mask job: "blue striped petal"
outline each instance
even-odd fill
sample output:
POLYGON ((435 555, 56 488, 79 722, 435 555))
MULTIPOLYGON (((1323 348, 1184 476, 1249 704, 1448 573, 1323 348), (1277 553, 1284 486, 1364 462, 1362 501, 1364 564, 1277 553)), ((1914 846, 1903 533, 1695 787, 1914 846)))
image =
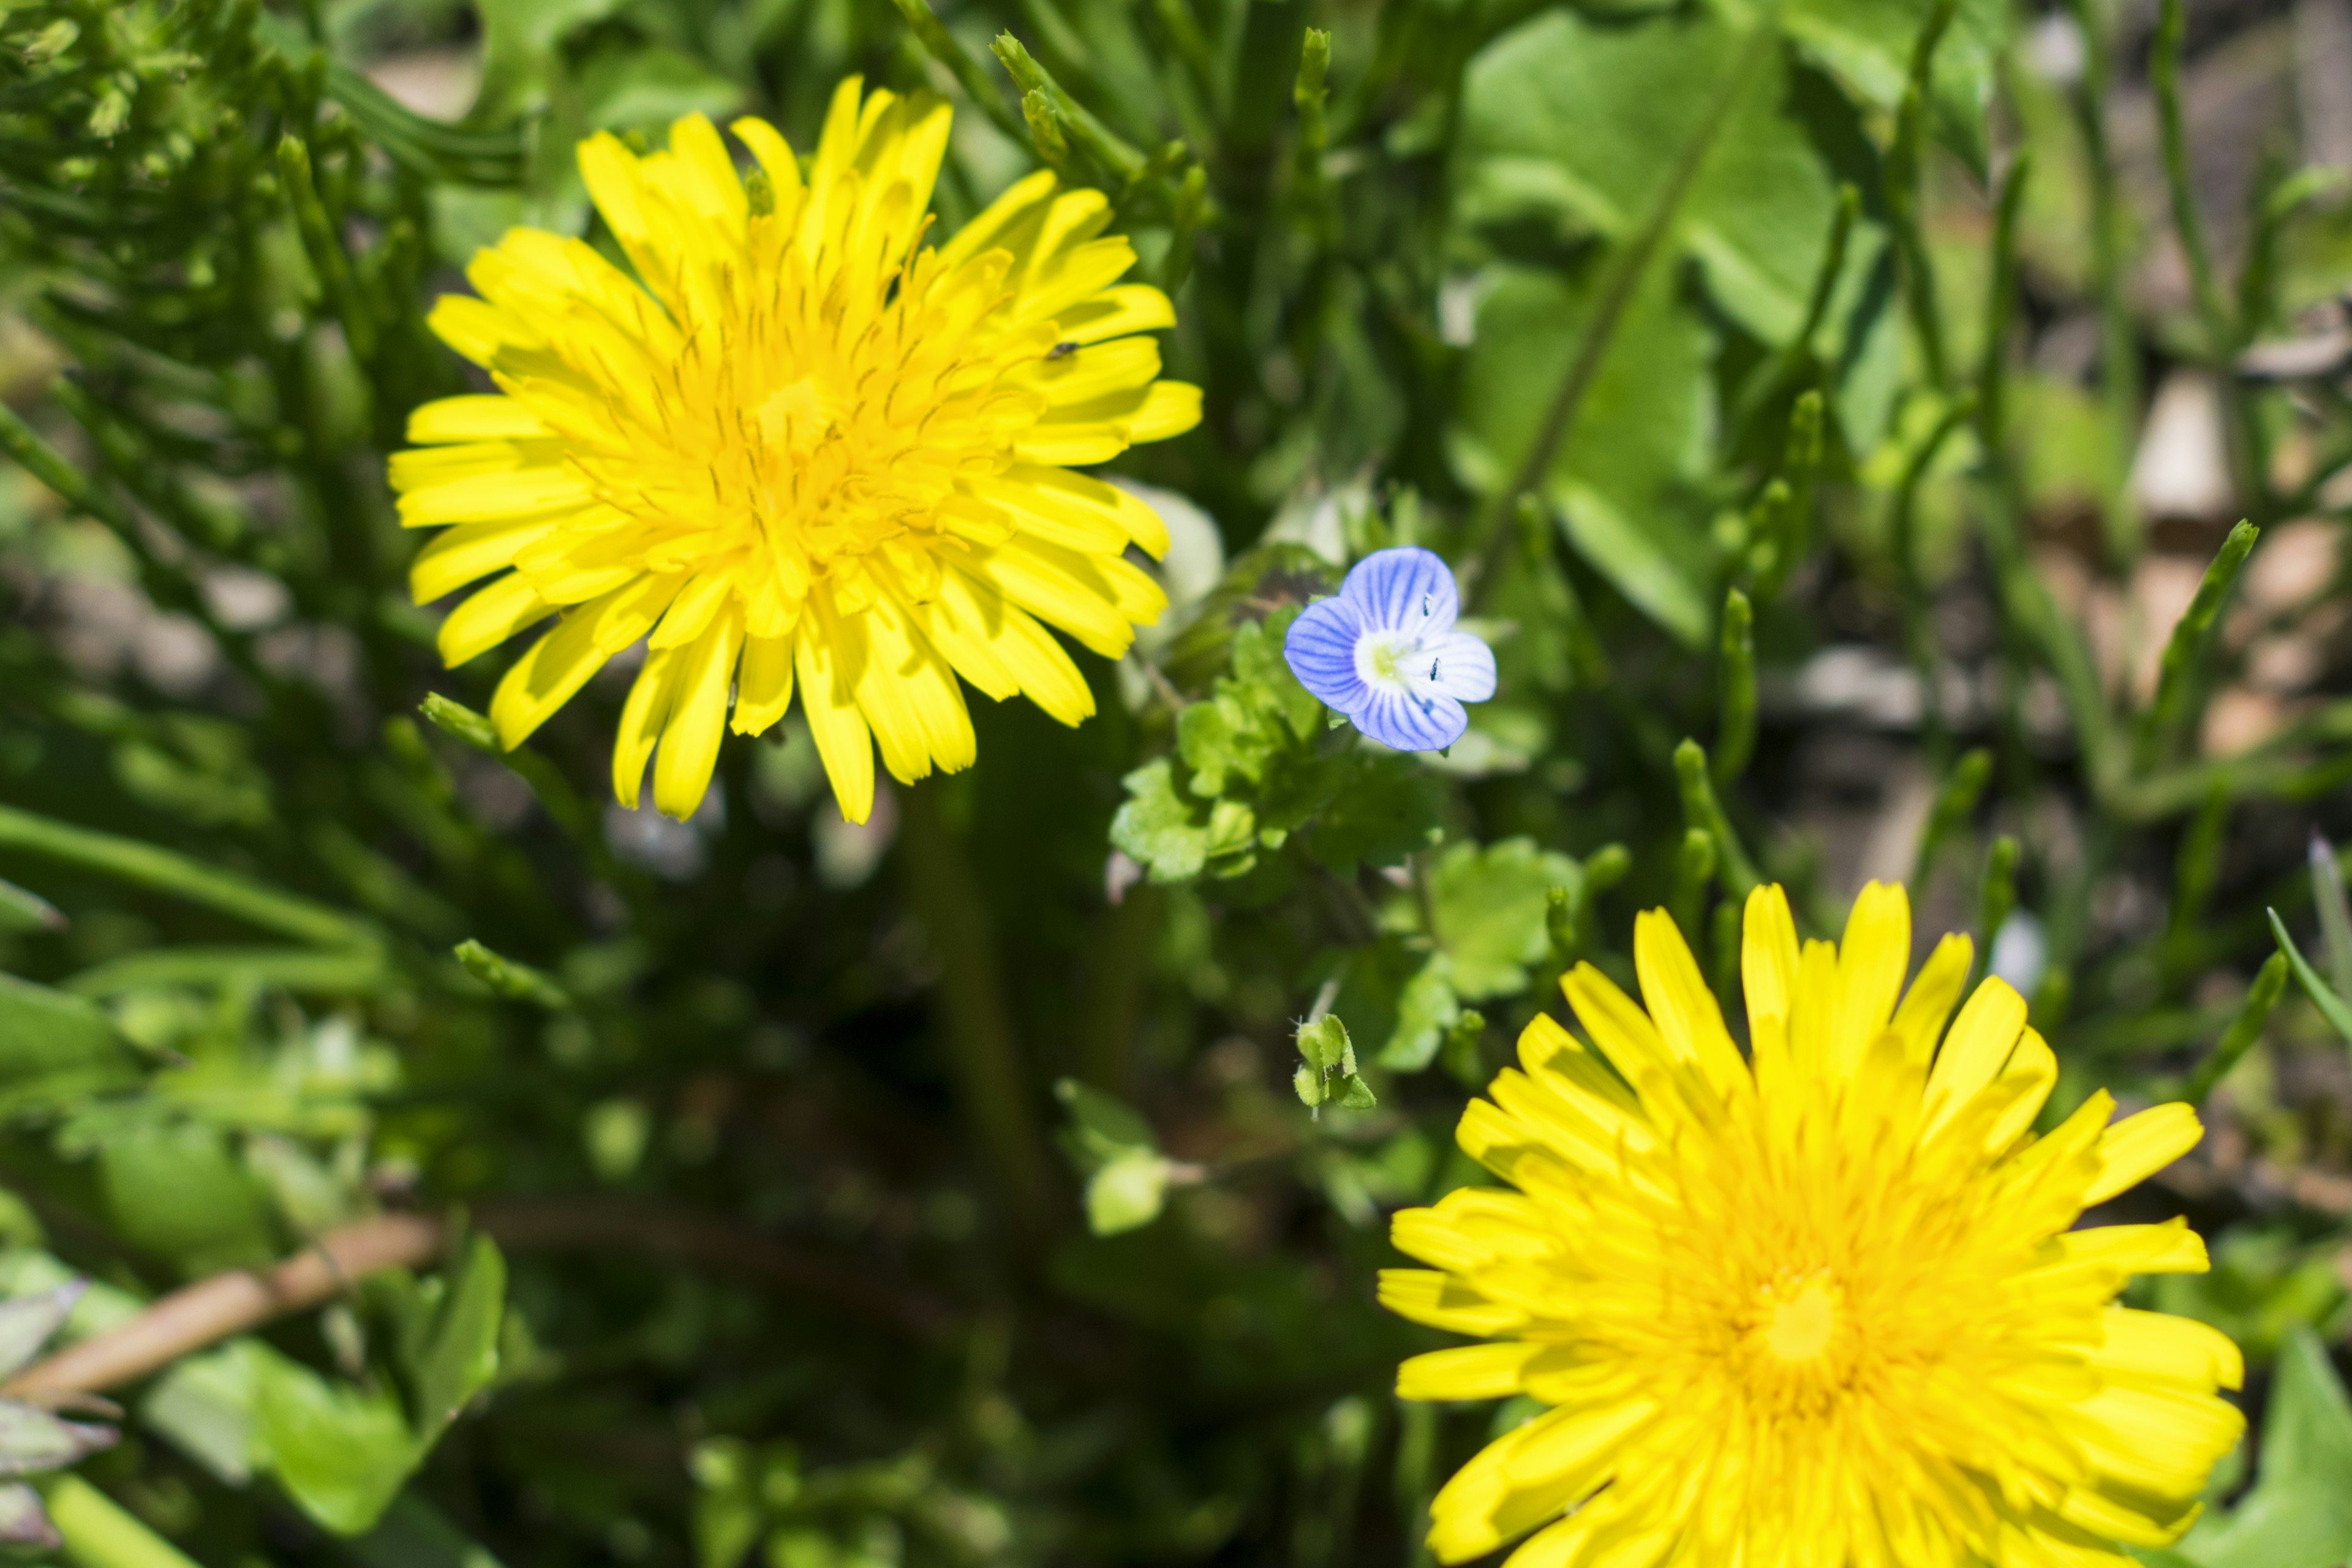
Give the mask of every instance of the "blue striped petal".
POLYGON ((1409 695, 1395 690, 1371 688, 1365 706, 1349 716, 1360 731, 1396 750, 1410 752, 1440 751, 1450 745, 1466 730, 1467 713, 1460 702, 1444 695, 1425 696, 1409 695))
POLYGON ((1459 600, 1454 575, 1442 558, 1431 551, 1415 547, 1398 547, 1375 552, 1352 568, 1342 585, 1341 595, 1360 605, 1369 626, 1433 638, 1449 631, 1458 615, 1459 600))
POLYGON ((1369 692, 1357 667, 1357 647, 1364 632, 1360 607, 1344 598, 1327 598, 1309 605, 1293 622, 1285 637, 1284 653, 1286 663, 1303 686, 1319 700, 1342 712, 1352 713, 1365 702, 1369 692))
POLYGON ((1496 670, 1493 651, 1485 642, 1470 633, 1455 631, 1423 647, 1414 672, 1414 689, 1423 695, 1441 694, 1463 702, 1483 701, 1492 697, 1496 688, 1496 670))

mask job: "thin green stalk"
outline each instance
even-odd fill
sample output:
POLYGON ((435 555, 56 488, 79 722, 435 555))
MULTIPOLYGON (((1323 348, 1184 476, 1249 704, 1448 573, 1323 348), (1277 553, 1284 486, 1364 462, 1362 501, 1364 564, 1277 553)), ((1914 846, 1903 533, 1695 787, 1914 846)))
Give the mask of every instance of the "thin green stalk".
POLYGON ((196 1563, 91 1484, 72 1473, 37 1479, 51 1521, 62 1541, 64 1556, 79 1568, 199 1568, 196 1563))
POLYGON ((301 139, 288 133, 278 142, 277 160, 282 193, 294 216, 303 249, 341 327, 352 357, 362 367, 372 367, 376 358, 378 327, 353 279, 349 257, 315 187, 309 147, 301 139))
POLYGON ((1758 725, 1758 702, 1752 608, 1747 595, 1735 586, 1727 591, 1720 630, 1718 679, 1718 724, 1712 772, 1717 787, 1727 788, 1741 776, 1753 754, 1758 725))
POLYGON ((1017 142, 1025 139, 1026 126, 1005 104, 1001 90, 976 58, 947 31, 925 0, 893 0, 903 19, 927 52, 950 70, 969 99, 1006 135, 1017 142))
POLYGON ((2152 701, 2142 716, 2134 748, 2135 765, 2143 772, 2154 763, 2163 742, 2189 703, 2192 679, 2221 604, 2259 537, 2260 531, 2242 520, 2231 532, 2204 574, 2189 607, 2173 628, 2161 658, 2158 685, 2152 701))
POLYGON ((2128 216, 2106 135, 2105 110, 2111 99, 2112 47, 2108 20, 2099 0, 2066 0, 2084 47, 2084 69, 2073 98, 2074 116, 2084 144, 2091 195, 2091 279, 2101 326, 2100 382, 2104 468, 2103 524, 2107 552, 2120 564, 2128 565, 2139 553, 2142 526, 2128 479, 2141 422, 2140 355, 2136 323, 2127 290, 2125 227, 2128 216))
POLYGON ((910 898, 940 967, 939 993, 944 1041, 972 1130, 1019 1231, 1034 1242, 1052 1229, 1053 1180, 1003 984, 982 889, 961 845, 940 814, 940 785, 934 781, 900 791, 902 819, 899 852, 910 898))
MULTIPOLYGON (((1026 100, 1037 96, 1070 143, 1084 150, 1122 186, 1139 175, 1147 163, 1146 155, 1121 138, 1075 100, 1011 32, 1000 33, 991 49, 1024 95, 1024 114, 1031 114, 1026 100)), ((1030 123, 1034 129, 1037 122, 1032 113, 1030 123)))
POLYGON ((1717 869, 1717 858, 1714 836, 1704 827, 1688 826, 1678 851, 1668 906, 1677 927, 1694 940, 1701 934, 1700 915, 1702 901, 1717 869))
POLYGON ((1923 888, 1933 870, 1937 851, 1975 810, 1991 777, 1993 759, 1990 751, 1978 747, 1965 753, 1956 763, 1937 795, 1922 834, 1909 880, 1915 890, 1923 888))
POLYGON ((2315 1006, 2347 1045, 2352 1045, 2352 1005, 2340 996, 2306 960, 2291 937, 2274 909, 2266 910, 2275 943, 2315 1006))
POLYGON ((271 931, 323 946, 368 947, 380 940, 370 927, 332 910, 144 842, 86 829, 6 806, 0 806, 0 847, 44 856, 215 909, 271 931))
POLYGON ((1746 449, 1752 426, 1785 390, 1797 384, 1814 364, 1813 343, 1826 317, 1839 279, 1843 276, 1852 232, 1859 214, 1860 192, 1849 182, 1839 186, 1838 203, 1822 262, 1816 274, 1801 325, 1788 343, 1747 379, 1728 424, 1735 434, 1728 445, 1733 450, 1746 449))
POLYGON ((1674 760, 1686 826, 1713 837, 1723 886, 1731 896, 1742 900, 1762 880, 1727 819, 1710 783, 1706 752, 1695 740, 1686 739, 1675 750, 1674 760))
POLYGON ((2216 1085, 2229 1073, 2260 1038, 2269 1015, 2283 993, 2289 973, 2289 962, 2283 953, 2273 953, 2258 973, 2240 1008, 2213 1049, 2199 1066, 2181 1092, 2181 1099, 2193 1105, 2201 1104, 2216 1085))
POLYGON ((2150 48, 2150 79, 2157 108, 2163 163, 2174 227, 2189 268, 2195 305, 2203 325, 2210 361, 2219 365, 2236 348, 2236 332, 2217 279, 2196 203, 2186 147, 2187 136, 2180 89, 2180 69, 2185 25, 2184 0, 2160 0, 2158 22, 2150 48))
POLYGON ((1988 849, 1978 900, 1977 940, 1973 973, 1976 976, 1989 973, 1994 943, 2000 931, 2016 906, 2015 871, 2021 849, 2018 839, 2006 834, 1996 837, 1988 849))
POLYGON ((1922 220, 1922 180, 1927 103, 1935 52, 1955 15, 1957 0, 1937 0, 1914 44, 1906 88, 1897 113, 1895 129, 1884 167, 1885 199, 1906 278, 1905 295, 1930 384, 1941 389, 1947 383, 1947 360, 1935 274, 1922 220))
POLYGON ((1986 327, 1978 378, 1976 405, 1980 442, 1988 452, 2000 448, 2006 437, 2006 378, 2010 329, 2018 297, 2017 235, 2019 216, 2032 170, 2031 150, 2019 153, 2001 184, 1996 209, 1992 246, 1992 265, 1986 314, 1986 327))
POLYGON ((1480 567, 1474 593, 1487 592, 1509 537, 1504 523, 1521 497, 1535 491, 1572 429, 1576 415, 1654 258, 1673 226, 1683 202, 1748 82, 1754 79, 1764 50, 1776 46, 1777 29, 1764 23, 1752 23, 1728 79, 1681 152, 1638 231, 1614 255, 1584 335, 1545 409, 1534 438, 1508 483, 1489 498, 1473 535, 1480 541, 1480 567))

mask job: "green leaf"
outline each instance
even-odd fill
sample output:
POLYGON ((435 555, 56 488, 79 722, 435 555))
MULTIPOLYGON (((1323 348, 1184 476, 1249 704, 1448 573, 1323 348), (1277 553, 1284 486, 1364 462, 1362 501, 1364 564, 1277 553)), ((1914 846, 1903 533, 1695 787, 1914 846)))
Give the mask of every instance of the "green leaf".
MULTIPOLYGON (((1781 12, 1782 28, 1810 58, 1832 74, 1863 104, 1890 113, 1901 101, 1907 84, 1911 54, 1927 9, 1915 0, 1790 0, 1781 12)), ((1959 0, 1951 26, 1936 49, 1931 83, 1933 133, 1981 175, 1986 170, 1986 120, 1994 87, 1996 64, 2006 29, 2006 7, 1998 0, 1959 0)))
POLYGON ((1163 757, 1129 773, 1121 780, 1129 797, 1113 817, 1109 836, 1114 846, 1146 868, 1154 882, 1181 882, 1199 876, 1208 864, 1211 838, 1205 812, 1176 789, 1171 763, 1163 757))
MULTIPOLYGON (((1573 548, 1633 604, 1696 647, 1712 626, 1708 548, 1701 518, 1674 499, 1696 481, 1704 466, 1712 395, 1707 381, 1712 334, 1675 295, 1668 268, 1662 268, 1629 307, 1545 479, 1544 489, 1573 548)), ((1482 305, 1451 441, 1453 459, 1466 486, 1488 493, 1507 484, 1537 436, 1563 365, 1576 352, 1592 307, 1590 290, 1554 274, 1516 268, 1504 271, 1482 305)))
POLYGON ((135 1059, 106 1013, 89 1000, 0 973, 0 1095, 47 1092, 60 1098, 121 1087, 136 1079, 135 1059))
POLYGON ((2301 953, 2274 910, 2266 911, 2279 951, 2286 957, 2303 988, 2326 1020, 2348 1045, 2352 1045, 2352 1005, 2337 994, 2301 953))
MULTIPOLYGON (((1428 871, 1433 936, 1449 960, 1450 989, 1462 999, 1475 1000, 1517 994, 1529 984, 1529 968, 1543 962, 1549 952, 1549 894, 1556 888, 1567 889, 1572 905, 1582 880, 1581 868, 1570 857, 1540 848, 1532 838, 1515 837, 1484 847, 1467 841, 1450 845, 1434 858, 1428 871)), ((1412 900, 1399 898, 1383 910, 1383 925, 1403 930, 1420 918, 1412 900)))
POLYGON ((357 1535, 375 1524, 423 1454, 395 1396, 385 1387, 371 1392, 331 1382, 303 1365, 275 1354, 257 1359, 252 1367, 254 1400, 251 1436, 256 1468, 268 1469, 293 1501, 318 1524, 339 1536, 357 1535))
POLYGON ((1143 1116, 1116 1098, 1072 1078, 1063 1078, 1055 1084, 1055 1094, 1070 1113, 1069 1132, 1076 1151, 1089 1166, 1109 1162, 1134 1151, 1156 1149, 1156 1138, 1143 1116))
POLYGON ((1317 862, 1343 876, 1351 876, 1359 865, 1400 866, 1408 856, 1438 841, 1444 796, 1439 780, 1420 763, 1402 755, 1359 749, 1338 760, 1339 782, 1317 817, 1308 842, 1308 852, 1317 862))
POLYGON ((126 1241, 174 1259, 192 1276, 268 1261, 275 1252, 264 1192, 219 1131, 200 1125, 144 1123, 119 1129, 108 1135, 100 1149, 99 1172, 109 1209, 126 1241))
POLYGON ((478 1234, 470 1239, 461 1262, 445 1279, 439 1308, 413 1362, 415 1436, 421 1447, 429 1447, 472 1398, 494 1381, 499 1368, 499 1333, 504 1310, 507 1265, 491 1238, 478 1234))
POLYGON ((1741 91, 1684 199, 1670 242, 1701 265, 1711 291, 1732 316, 1767 342, 1784 343, 1802 321, 1808 292, 1828 246, 1841 175, 1815 132, 1828 134, 1842 163, 1867 159, 1850 111, 1769 50, 1758 77, 1737 81, 1747 34, 1712 9, 1694 8, 1631 26, 1596 22, 1565 10, 1552 11, 1496 38, 1473 61, 1464 92, 1465 205, 1473 218, 1538 202, 1552 206, 1562 221, 1620 241, 1632 236, 1722 92, 1741 91))
POLYGON ((2227 1516, 2207 1515, 2172 1549, 2174 1556, 2199 1568, 2336 1568, 2352 1555, 2352 1492, 2344 1483, 2352 1473, 2352 1406, 2322 1343, 2308 1327, 2295 1329, 2281 1349, 2259 1446, 2260 1471, 2254 1485, 2227 1516))
POLYGON ((562 66, 556 48, 567 35, 619 9, 622 0, 478 0, 483 37, 483 77, 476 111, 498 117, 531 112, 546 106, 549 85, 562 66))
POLYGON ((1353 1047, 1346 1026, 1337 1015, 1328 1013, 1321 1017, 1300 1026, 1296 1036, 1296 1044, 1306 1063, 1318 1073, 1341 1072, 1351 1073, 1355 1070, 1353 1047))
POLYGON ((1445 951, 1434 952, 1397 994, 1394 1028, 1378 1058, 1380 1065, 1395 1071, 1416 1072, 1427 1068, 1462 1012, 1452 981, 1452 963, 1445 951))
POLYGON ((1164 1205, 1170 1163, 1161 1155, 1147 1149, 1129 1149, 1105 1163, 1087 1182, 1084 1197, 1089 1229, 1096 1236, 1110 1236, 1140 1227, 1158 1216, 1164 1205))

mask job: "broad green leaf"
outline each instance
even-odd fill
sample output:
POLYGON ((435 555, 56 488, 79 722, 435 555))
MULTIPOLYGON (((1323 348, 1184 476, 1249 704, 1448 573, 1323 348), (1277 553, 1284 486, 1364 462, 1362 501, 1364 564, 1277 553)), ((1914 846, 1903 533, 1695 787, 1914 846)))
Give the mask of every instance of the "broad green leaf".
POLYGON ((1549 493, 1563 532, 1580 556, 1606 576, 1628 600, 1687 645, 1695 647, 1704 643, 1711 626, 1710 612, 1700 585, 1705 567, 1686 538, 1681 550, 1670 531, 1641 525, 1597 489, 1570 479, 1551 487, 1549 493))
POLYGON ((545 106, 550 80, 561 66, 556 47, 568 34, 620 8, 621 0, 478 0, 483 37, 483 79, 476 112, 499 117, 530 112, 545 106))
POLYGON ((491 1238, 478 1234, 470 1239, 462 1261, 445 1279, 440 1305, 414 1363, 415 1434, 420 1446, 429 1447, 475 1394, 489 1385, 498 1374, 499 1333, 504 1310, 506 1264, 491 1238))
MULTIPOLYGON (((1476 1000, 1516 994, 1529 984, 1529 968, 1546 958, 1550 945, 1547 919, 1550 889, 1579 887, 1581 870, 1571 858, 1540 848, 1531 838, 1515 837, 1483 847, 1468 841, 1450 845, 1435 857, 1429 868, 1430 912, 1437 943, 1449 960, 1451 990, 1462 999, 1476 1000)), ((1419 921, 1416 901, 1400 897, 1383 910, 1383 925, 1402 930, 1419 921)))
POLYGON ((2282 1347, 2263 1422, 2256 1482, 2234 1510, 2201 1520, 2171 1552, 2196 1568, 2336 1568, 2352 1555, 2352 1492, 2345 1481, 2352 1473, 2352 1406, 2322 1342, 2307 1327, 2295 1331, 2282 1347))
POLYGON ((1845 106, 1770 48, 1749 74, 1740 75, 1746 35, 1712 10, 1694 8, 1632 25, 1588 19, 1568 10, 1551 11, 1498 37, 1472 62, 1464 93, 1465 202, 1472 216, 1540 201, 1560 208, 1562 226, 1583 226, 1612 240, 1626 240, 1641 227, 1722 93, 1737 89, 1740 97, 1717 129, 1674 221, 1672 246, 1700 262, 1712 292, 1733 317, 1767 342, 1784 342, 1798 326, 1828 241, 1840 179, 1862 176, 1868 157, 1845 106))
POLYGON ((267 1261, 274 1252, 266 1199, 260 1186, 218 1131, 201 1125, 146 1123, 113 1130, 100 1146, 100 1181, 118 1228, 134 1245, 176 1260, 191 1275, 267 1261))
POLYGON ((1211 835, 1204 810, 1176 790, 1171 763, 1163 757, 1129 773, 1122 782, 1129 797, 1115 815, 1109 833, 1113 845, 1147 869, 1154 882, 1181 882, 1202 874, 1211 853, 1211 835))
MULTIPOLYGON (((1782 26, 1806 55, 1835 77, 1862 104, 1892 112, 1900 103, 1907 86, 1912 52, 1929 7, 1916 0, 1790 0, 1781 12, 1782 26)), ((1993 91, 1996 64, 2006 29, 2006 8, 2000 0, 1959 0, 1952 23, 1937 48, 1931 77, 1932 131, 1981 175, 1986 166, 1986 119, 1993 91)))
POLYGON ((299 1363, 273 1354, 253 1363, 253 1463, 273 1474, 289 1497, 317 1523, 337 1535, 356 1535, 374 1525, 423 1453, 395 1397, 387 1388, 371 1392, 327 1380, 299 1363))
MULTIPOLYGON (((1569 521, 1568 536, 1579 553, 1635 605, 1696 647, 1710 625, 1706 587, 1710 566, 1703 519, 1683 496, 1702 471, 1714 411, 1708 368, 1712 334, 1675 293, 1663 268, 1630 305, 1543 479, 1545 491, 1569 521)), ((1456 468, 1471 489, 1489 494, 1510 484, 1537 438, 1566 364, 1575 355, 1592 307, 1589 289, 1556 274, 1514 268, 1504 273, 1482 305, 1451 444, 1456 468)))

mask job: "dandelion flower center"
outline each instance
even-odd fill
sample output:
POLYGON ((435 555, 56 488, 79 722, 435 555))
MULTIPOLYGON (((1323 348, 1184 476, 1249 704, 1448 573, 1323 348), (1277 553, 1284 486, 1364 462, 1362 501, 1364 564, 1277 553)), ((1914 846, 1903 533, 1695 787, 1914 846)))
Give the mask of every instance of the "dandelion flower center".
POLYGON ((1841 1312, 1840 1294, 1834 1282, 1824 1274, 1816 1274, 1798 1286, 1791 1293, 1769 1286, 1760 1293, 1766 1309, 1761 1336, 1764 1350, 1778 1361, 1791 1363, 1821 1362, 1839 1327, 1841 1312))

